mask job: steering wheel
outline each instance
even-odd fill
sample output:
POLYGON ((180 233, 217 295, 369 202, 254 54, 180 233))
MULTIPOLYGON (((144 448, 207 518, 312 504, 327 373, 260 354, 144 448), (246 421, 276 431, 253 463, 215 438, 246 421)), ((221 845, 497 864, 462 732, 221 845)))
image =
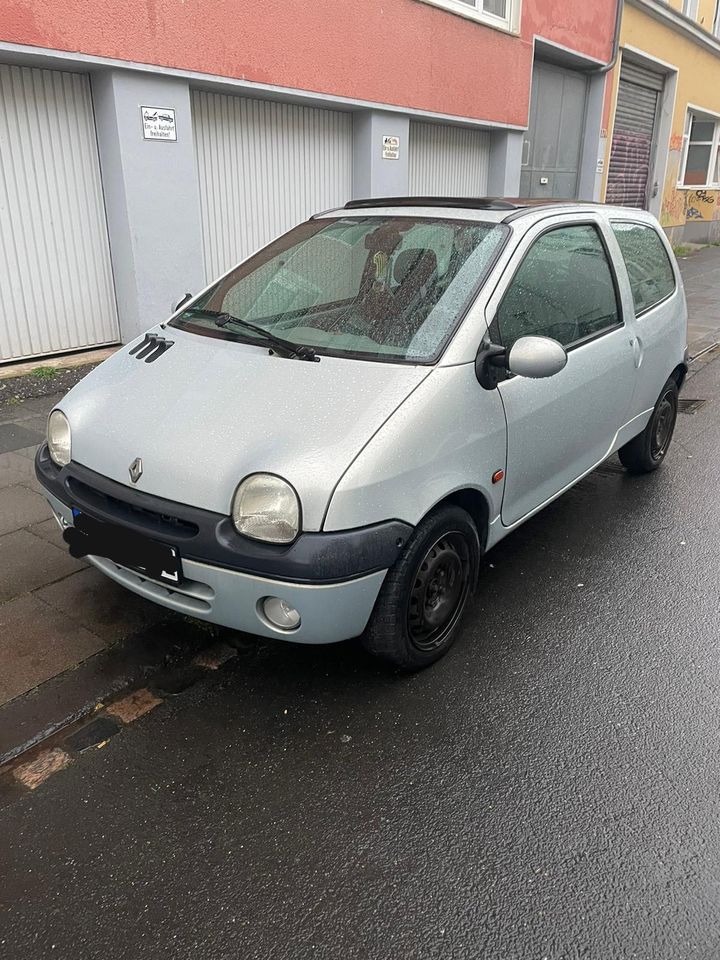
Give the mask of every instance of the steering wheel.
POLYGON ((543 299, 546 309, 546 315, 553 316, 553 322, 547 324, 541 334, 556 340, 563 345, 579 339, 581 335, 577 318, 572 316, 563 304, 544 294, 543 299))
POLYGON ((575 321, 565 321, 561 320, 545 328, 547 329, 541 334, 557 341, 563 345, 574 342, 582 337, 579 328, 579 324, 575 321))
POLYGON ((342 325, 342 327, 336 328, 333 332, 338 335, 347 334, 371 339, 372 324, 367 322, 363 323, 356 320, 348 319, 342 325))

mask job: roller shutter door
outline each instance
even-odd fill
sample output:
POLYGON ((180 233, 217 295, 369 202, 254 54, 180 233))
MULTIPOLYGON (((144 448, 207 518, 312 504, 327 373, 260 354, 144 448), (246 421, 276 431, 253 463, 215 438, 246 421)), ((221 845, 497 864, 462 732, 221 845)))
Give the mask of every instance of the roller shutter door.
POLYGON ((89 80, 85 75, 0 64, 0 311, 0 361, 25 358, 116 342, 119 334, 89 80))
POLYGON ((606 202, 630 207, 647 208, 649 199, 649 181, 653 164, 653 150, 658 106, 664 83, 664 76, 629 62, 624 62, 621 69, 609 167, 606 197, 606 202))
POLYGON ((490 141, 488 132, 463 127, 410 121, 409 183, 411 195, 420 196, 428 195, 481 197, 487 195, 490 141))
POLYGON ((352 118, 350 113, 199 91, 193 91, 193 119, 201 205, 205 270, 209 281, 285 231, 315 212, 345 203, 351 196, 352 157, 352 118))

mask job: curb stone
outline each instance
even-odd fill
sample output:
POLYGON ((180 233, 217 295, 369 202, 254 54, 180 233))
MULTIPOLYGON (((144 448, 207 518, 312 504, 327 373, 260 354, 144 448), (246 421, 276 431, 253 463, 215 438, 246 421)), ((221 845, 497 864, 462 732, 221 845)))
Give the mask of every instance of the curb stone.
MULTIPOLYGON (((0 801, 11 799, 21 793, 34 791, 54 775, 81 760, 82 755, 94 749, 104 749, 112 738, 122 733, 125 728, 162 705, 166 698, 152 680, 149 685, 124 691, 106 704, 98 703, 93 711, 63 726, 21 753, 0 764, 0 801)), ((183 690, 218 673, 237 657, 237 650, 222 642, 214 642, 196 656, 196 670, 192 684, 182 685, 183 690)), ((163 684, 170 685, 174 671, 168 668, 163 677, 163 684)), ((176 675, 184 677, 187 665, 181 664, 175 668, 176 675)))

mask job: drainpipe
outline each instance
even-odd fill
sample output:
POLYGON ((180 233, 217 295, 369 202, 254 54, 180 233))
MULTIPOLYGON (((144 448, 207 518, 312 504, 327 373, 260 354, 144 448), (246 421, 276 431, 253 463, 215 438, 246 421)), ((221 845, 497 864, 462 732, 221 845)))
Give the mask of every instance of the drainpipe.
POLYGON ((623 0, 617 0, 616 16, 611 60, 606 64, 593 69, 591 73, 605 74, 612 70, 616 64, 619 52, 622 17, 623 5, 623 0))
MULTIPOLYGON (((624 0, 617 0, 615 23, 611 57, 607 63, 589 71, 590 75, 606 77, 609 72, 614 68, 617 62, 619 54, 623 7, 624 0)), ((602 144, 602 139, 600 139, 598 145, 602 144)), ((593 197, 595 194, 595 187, 593 191, 593 197)), ((604 84, 605 89, 606 91, 606 84, 604 84)))

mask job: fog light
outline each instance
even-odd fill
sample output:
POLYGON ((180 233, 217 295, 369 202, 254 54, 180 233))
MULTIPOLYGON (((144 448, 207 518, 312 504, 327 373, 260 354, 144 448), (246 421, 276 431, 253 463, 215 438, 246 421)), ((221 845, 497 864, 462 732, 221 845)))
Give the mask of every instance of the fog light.
POLYGON ((300 624, 300 615, 298 611, 285 601, 276 597, 267 597, 262 602, 262 609, 265 616, 272 625, 280 629, 287 630, 292 630, 297 628, 300 624))

